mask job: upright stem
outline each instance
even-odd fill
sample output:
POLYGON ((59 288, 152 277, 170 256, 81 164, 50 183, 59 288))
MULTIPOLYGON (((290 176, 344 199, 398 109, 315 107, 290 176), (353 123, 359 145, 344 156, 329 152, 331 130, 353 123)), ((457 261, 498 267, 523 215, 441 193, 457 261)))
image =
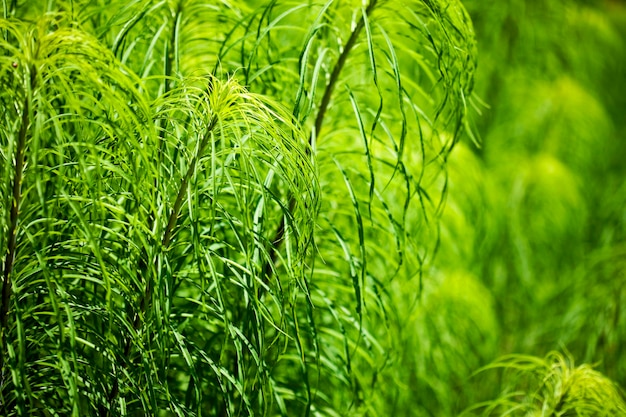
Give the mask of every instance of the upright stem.
MULTIPOLYGON (((217 124, 217 116, 213 116, 210 121, 205 134, 202 138, 196 154, 191 161, 179 188, 174 204, 171 210, 161 243, 161 250, 165 251, 170 245, 187 189, 188 184, 199 160, 209 142, 213 130, 217 124)), ((145 313, 148 304, 152 297, 152 283, 150 279, 146 277, 146 287, 140 301, 139 310, 135 315, 133 322, 134 329, 138 330, 142 322, 141 315, 145 313)), ((108 398, 111 407, 106 411, 100 406, 100 411, 101 415, 109 415, 113 407, 113 403, 119 394, 119 380, 115 379, 108 398)), ((131 352, 132 346, 132 340, 129 336, 126 340, 124 347, 124 355, 127 359, 131 352)), ((126 369, 128 362, 123 362, 121 366, 126 369)), ((155 269, 157 260, 155 258, 155 269)))
POLYGON ((323 95, 315 122, 315 125, 313 133, 310 138, 310 144, 313 145, 314 138, 316 138, 319 134, 323 125, 324 118, 340 74, 344 67, 348 57, 352 50, 365 24, 365 18, 369 16, 377 4, 378 0, 371 0, 365 11, 365 15, 362 15, 347 41, 331 73, 330 78, 323 95))
MULTIPOLYGON (((368 6, 351 33, 332 71, 324 92, 315 121, 314 129, 309 138, 309 143, 312 147, 321 130, 326 113, 335 88, 340 75, 346 63, 347 59, 355 45, 357 40, 365 25, 365 19, 372 13, 379 0, 371 0, 368 6)), ((272 274, 272 270, 271 265, 275 264, 278 256, 278 251, 285 232, 285 216, 283 216, 278 226, 270 243, 274 247, 270 251, 270 261, 264 265, 264 282, 267 283, 272 274)), ((289 210, 292 211, 295 206, 295 199, 290 196, 289 205, 289 210)), ((262 293, 260 288, 259 290, 259 297, 262 293)))
POLYGON ((180 187, 172 210, 169 217, 168 222, 162 241, 162 245, 165 249, 170 244, 172 235, 176 224, 178 215, 183 202, 186 191, 187 185, 194 171, 198 161, 204 150, 211 136, 211 133, 217 123, 217 117, 213 117, 207 129, 207 131, 200 144, 197 153, 192 160, 184 177, 180 187))
POLYGON ((27 135, 30 123, 30 91, 34 91, 36 76, 36 71, 34 67, 30 68, 30 89, 25 91, 24 103, 22 107, 21 125, 18 134, 18 139, 15 160, 15 174, 13 179, 12 196, 8 233, 7 251, 4 264, 2 276, 2 286, 0 304, 0 331, 1 345, 3 352, 0 356, 0 370, 4 364, 5 340, 5 335, 8 325, 9 308, 11 300, 12 290, 12 283, 11 278, 14 266, 17 249, 17 233, 22 195, 22 189, 21 187, 23 178, 27 141, 27 135))

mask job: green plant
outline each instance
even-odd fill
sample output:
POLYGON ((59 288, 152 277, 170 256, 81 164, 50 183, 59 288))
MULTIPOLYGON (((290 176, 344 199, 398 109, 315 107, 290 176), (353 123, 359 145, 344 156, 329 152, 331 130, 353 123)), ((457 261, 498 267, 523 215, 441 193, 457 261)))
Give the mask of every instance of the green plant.
MULTIPOLYGON (((491 106, 478 121, 478 131, 483 140, 481 149, 475 152, 482 162, 485 196, 483 210, 492 214, 489 226, 472 232, 481 244, 481 257, 470 266, 492 292, 503 328, 516 330, 502 333, 501 349, 503 354, 518 352, 541 356, 565 343, 576 359, 598 364, 602 373, 615 377, 611 367, 602 363, 612 355, 609 350, 595 351, 592 334, 598 334, 605 325, 572 311, 601 311, 607 302, 580 295, 597 293, 618 294, 622 291, 619 273, 603 280, 587 268, 588 262, 598 254, 618 253, 624 237, 621 209, 623 168, 623 118, 615 113, 622 107, 612 92, 619 88, 626 48, 615 22, 624 10, 612 2, 595 1, 553 0, 542 2, 510 0, 491 5, 470 1, 465 3, 473 18, 481 51, 481 71, 477 72, 477 91, 491 106)), ((615 330, 613 337, 620 338, 623 331, 615 330)))
POLYGON ((381 323, 394 308, 386 288, 392 279, 418 282, 436 247, 436 223, 444 200, 446 158, 462 132, 473 79, 475 52, 471 23, 458 1, 260 2, 237 6, 227 1, 212 3, 198 1, 71 1, 3 2, 4 19, 0 20, 0 98, 3 128, 0 134, 0 219, 2 262, 0 415, 346 415, 379 414, 378 377, 396 343, 381 323))
POLYGON ((474 410, 482 409, 482 416, 498 415, 523 416, 607 416, 624 415, 626 411, 626 403, 622 392, 613 382, 588 365, 574 366, 573 359, 556 352, 551 352, 544 358, 520 355, 513 355, 502 358, 482 371, 495 368, 502 368, 511 374, 506 377, 500 398, 475 407, 462 415, 473 415, 474 410))
POLYGON ((624 344, 624 246, 626 239, 624 79, 626 6, 611 0, 505 0, 498 2, 459 0, 1 0, 0 31, 0 416, 60 415, 143 416, 409 416, 496 415, 556 415, 625 414, 622 389, 626 365, 618 347, 624 344), (571 357, 551 352, 556 348, 571 351, 571 357))

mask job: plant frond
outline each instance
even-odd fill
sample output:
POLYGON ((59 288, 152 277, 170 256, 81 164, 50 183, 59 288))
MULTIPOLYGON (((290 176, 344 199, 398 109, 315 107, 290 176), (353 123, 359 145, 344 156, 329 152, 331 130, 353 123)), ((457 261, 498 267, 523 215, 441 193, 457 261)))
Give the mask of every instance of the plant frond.
POLYGON ((507 380, 502 397, 484 405, 484 415, 562 415, 601 416, 620 415, 626 413, 626 404, 623 394, 615 383, 586 364, 575 366, 571 356, 552 351, 544 358, 522 355, 512 355, 502 358, 486 368, 501 368, 512 374, 507 380))

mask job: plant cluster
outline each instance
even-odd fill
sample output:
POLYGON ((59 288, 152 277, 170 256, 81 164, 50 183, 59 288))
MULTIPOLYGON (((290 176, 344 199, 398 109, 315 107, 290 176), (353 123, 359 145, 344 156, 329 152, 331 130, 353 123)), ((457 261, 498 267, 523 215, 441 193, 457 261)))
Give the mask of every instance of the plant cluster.
POLYGON ((470 0, 174 0, 3 0, 0 27, 0 416, 257 416, 626 415, 623 392, 626 364, 618 348, 626 342, 623 311, 626 232, 624 166, 625 99, 614 91, 626 58, 620 20, 626 20, 626 8, 613 2, 572 0, 481 2, 470 0), (565 347, 572 356, 546 352, 565 347))

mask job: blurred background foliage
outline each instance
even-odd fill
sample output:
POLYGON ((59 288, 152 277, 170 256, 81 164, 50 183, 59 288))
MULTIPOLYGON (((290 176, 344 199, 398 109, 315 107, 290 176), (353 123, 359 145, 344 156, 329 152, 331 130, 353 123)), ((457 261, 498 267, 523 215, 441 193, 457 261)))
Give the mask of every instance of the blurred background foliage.
POLYGON ((626 163, 626 4, 613 0, 405 0, 314 0, 3 1, 2 35, 1 229, 3 265, 11 251, 10 233, 17 233, 15 272, 10 271, 13 296, 2 331, 1 415, 129 415, 284 416, 625 415, 626 357, 626 163), (10 220, 18 149, 26 157, 19 228, 10 220))
MULTIPOLYGON (((509 374, 500 375, 496 383, 485 384, 483 378, 495 377, 493 368, 470 378, 469 391, 483 390, 484 399, 495 396, 492 390, 499 391, 501 398, 475 413, 481 415, 624 415, 623 391, 608 389, 601 400, 580 395, 581 403, 567 411, 545 406, 557 393, 545 401, 539 399, 557 373, 547 353, 553 349, 568 352, 567 366, 574 368, 573 361, 591 364, 602 374, 587 374, 584 378, 591 393, 608 378, 623 388, 626 384, 623 355, 619 353, 626 342, 626 315, 623 308, 626 272, 623 266, 626 212, 626 116, 626 25, 626 4, 614 1, 505 1, 488 3, 468 0, 463 2, 471 14, 478 40, 479 58, 475 93, 485 104, 473 119, 482 143, 459 163, 465 169, 463 189, 477 181, 481 191, 470 196, 453 192, 455 163, 453 154, 450 160, 451 191, 441 225, 459 223, 454 230, 458 236, 465 229, 473 242, 472 256, 458 257, 489 291, 490 300, 494 300, 499 333, 497 355, 520 353, 537 356, 534 360, 547 368, 523 371, 546 379, 534 388, 527 382, 516 386, 509 374), (514 393, 517 389, 529 393, 525 400, 514 393), (462 226, 470 215, 473 227, 462 226), (446 213, 450 208, 453 222, 446 221, 446 213), (621 396, 616 409, 608 406, 621 396)), ((442 242, 442 252, 459 253, 457 238, 450 246, 442 242)), ((525 359, 516 358, 502 366, 517 369, 513 362, 525 359)), ((557 383, 567 386, 564 377, 557 383)), ((435 263, 448 258, 437 257, 435 263)))

